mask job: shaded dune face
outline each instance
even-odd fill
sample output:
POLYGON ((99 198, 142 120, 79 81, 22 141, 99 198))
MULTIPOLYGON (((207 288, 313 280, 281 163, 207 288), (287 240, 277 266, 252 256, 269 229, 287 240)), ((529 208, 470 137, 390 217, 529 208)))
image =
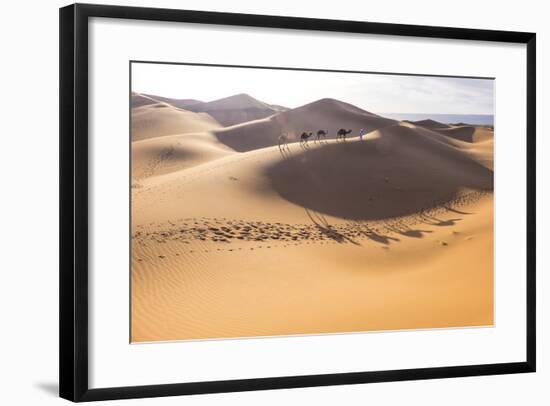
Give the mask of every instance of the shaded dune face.
POLYGON ((460 150, 436 139, 439 135, 429 137, 413 129, 401 126, 393 126, 377 132, 376 136, 367 140, 325 145, 290 157, 267 168, 266 173, 275 191, 283 198, 302 207, 336 217, 357 220, 377 220, 408 215, 452 201, 466 190, 488 191, 493 189, 493 172, 473 160, 460 150))
POLYGON ((136 93, 132 93, 131 98, 131 107, 134 108, 157 103, 157 101, 146 96, 141 95, 136 93))
POLYGON ((465 142, 474 143, 474 138, 475 128, 470 126, 465 126, 461 127, 444 129, 439 129, 438 132, 449 137, 465 142))
POLYGON ((464 126, 452 128, 437 130, 440 133, 449 137, 462 141, 472 143, 480 142, 488 140, 493 138, 493 131, 489 129, 480 127, 464 126))
POLYGON ((204 102, 194 99, 176 99, 146 94, 141 95, 157 101, 167 103, 177 108, 186 109, 191 106, 200 104, 204 102))
POLYGON ((267 117, 273 114, 276 111, 270 109, 247 108, 249 109, 233 109, 207 110, 207 113, 214 117, 218 122, 224 126, 229 126, 241 123, 263 118, 267 117))
POLYGON ((314 131, 322 129, 328 132, 326 138, 331 139, 336 138, 339 129, 351 129, 353 135, 357 135, 360 129, 364 129, 364 133, 395 124, 395 120, 388 119, 366 111, 344 102, 333 99, 325 98, 285 112, 281 113, 281 118, 276 120, 284 123, 283 130, 289 132, 298 137, 302 131, 314 131))
POLYGON ((480 126, 472 126, 464 124, 451 126, 432 120, 411 121, 405 120, 401 123, 407 126, 411 125, 439 133, 453 139, 458 140, 463 142, 474 143, 488 140, 493 138, 493 130, 486 127, 480 126))
POLYGON ((277 145, 279 136, 281 132, 280 128, 275 121, 268 119, 246 122, 245 124, 229 127, 213 132, 219 141, 236 151, 244 152, 266 147, 277 145))
POLYGON ((450 126, 446 124, 430 119, 424 119, 426 120, 410 121, 406 120, 406 121, 419 126, 430 129, 443 129, 450 128, 450 126))
POLYGON ((278 112, 278 110, 269 105, 258 100, 247 94, 238 94, 236 95, 204 103, 195 104, 187 107, 188 110, 196 112, 204 112, 209 114, 224 126, 230 126, 250 121, 268 117, 278 112))
POLYGON ((363 129, 365 133, 381 128, 394 125, 396 121, 373 114, 346 103, 331 99, 322 99, 315 102, 270 116, 270 117, 216 130, 215 134, 219 141, 240 152, 277 145, 279 137, 283 133, 288 135, 290 143, 299 141, 301 132, 316 132, 321 129, 327 132, 326 139, 336 139, 337 131, 342 128, 353 130, 349 137, 358 134, 359 130, 363 129))

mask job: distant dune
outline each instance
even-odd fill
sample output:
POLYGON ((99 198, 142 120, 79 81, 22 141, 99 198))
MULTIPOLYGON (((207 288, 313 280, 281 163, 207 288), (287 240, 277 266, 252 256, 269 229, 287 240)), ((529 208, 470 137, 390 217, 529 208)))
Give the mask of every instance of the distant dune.
POLYGON ((397 122, 368 112, 346 103, 332 99, 322 99, 297 108, 288 110, 277 114, 270 117, 220 129, 214 132, 220 141, 238 151, 247 151, 268 146, 277 145, 279 135, 285 133, 289 135, 291 141, 298 141, 301 133, 310 131, 314 133, 321 129, 328 132, 327 138, 335 138, 337 132, 340 128, 351 129, 352 133, 348 136, 358 135, 360 129, 369 132, 395 123, 397 122))
POLYGON ((154 100, 167 103, 175 107, 185 109, 189 106, 203 103, 204 102, 194 99, 177 99, 164 97, 160 96, 145 94, 142 95, 145 96, 153 100, 154 100))
POLYGON ((187 107, 190 111, 208 113, 224 126, 229 126, 267 117, 280 111, 280 106, 275 107, 255 99, 247 94, 239 94, 205 103, 195 104, 187 107))
POLYGON ((405 120, 404 121, 415 125, 430 129, 435 130, 450 128, 450 126, 446 124, 430 119, 427 119, 423 120, 419 120, 415 121, 405 120))
POLYGON ((480 142, 492 139, 493 135, 493 130, 486 126, 474 126, 462 123, 450 125, 438 122, 430 119, 415 121, 404 120, 403 122, 411 124, 415 126, 430 129, 446 136, 458 140, 470 143, 480 142))
POLYGON ((132 92, 131 97, 131 106, 132 108, 139 107, 147 105, 154 104, 158 103, 158 101, 147 96, 145 96, 135 92, 132 92))
POLYGON ((132 140, 135 141, 172 134, 212 131, 221 127, 219 123, 209 115, 205 113, 196 113, 177 108, 169 104, 162 102, 156 102, 158 103, 142 105, 132 109, 132 140))
POLYGON ((436 130, 440 133, 449 137, 457 139, 463 141, 471 143, 475 143, 494 139, 493 138, 493 130, 489 128, 485 127, 471 126, 466 125, 462 126, 453 126, 450 128, 436 130))
POLYGON ((284 106, 274 104, 270 104, 270 108, 271 107, 277 111, 278 111, 280 112, 285 111, 290 109, 284 106))
POLYGON ((383 116, 401 121, 406 120, 412 122, 417 122, 425 120, 433 120, 437 122, 452 125, 462 125, 485 126, 493 127, 494 123, 494 114, 452 114, 430 113, 417 114, 413 113, 382 113, 383 116))

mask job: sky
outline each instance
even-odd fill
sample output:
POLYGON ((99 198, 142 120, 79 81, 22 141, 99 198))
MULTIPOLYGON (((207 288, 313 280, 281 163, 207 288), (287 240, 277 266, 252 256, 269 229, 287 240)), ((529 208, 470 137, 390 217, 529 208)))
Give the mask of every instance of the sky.
POLYGON ((179 99, 196 99, 202 101, 210 101, 241 93, 246 93, 257 99, 270 104, 276 104, 291 108, 295 108, 322 98, 335 98, 374 113, 487 114, 492 115, 494 111, 494 81, 490 79, 481 79, 352 73, 323 72, 201 66, 165 64, 132 63, 132 91, 179 99))

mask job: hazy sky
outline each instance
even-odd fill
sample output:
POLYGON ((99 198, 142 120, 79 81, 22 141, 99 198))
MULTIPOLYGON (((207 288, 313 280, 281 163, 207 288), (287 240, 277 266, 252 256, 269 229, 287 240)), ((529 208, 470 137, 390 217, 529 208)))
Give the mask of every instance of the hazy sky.
POLYGON ((345 73, 214 67, 178 65, 132 63, 132 91, 174 98, 190 98, 205 101, 210 101, 240 93, 246 93, 269 104, 277 104, 292 108, 323 98, 329 97, 350 103, 374 113, 419 113, 442 114, 493 114, 494 90, 494 81, 486 79, 474 79, 345 73))

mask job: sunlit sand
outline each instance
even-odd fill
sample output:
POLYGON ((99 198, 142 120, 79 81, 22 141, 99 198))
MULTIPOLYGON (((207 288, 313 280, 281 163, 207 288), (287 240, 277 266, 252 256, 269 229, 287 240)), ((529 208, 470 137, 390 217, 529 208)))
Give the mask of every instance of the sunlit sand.
POLYGON ((333 333, 407 329, 488 326, 493 324, 493 130, 488 127, 391 120, 337 100, 324 99, 284 112, 242 94, 210 106, 210 112, 148 96, 133 94, 132 123, 131 342, 333 333), (345 139, 335 140, 338 129, 352 129, 345 139), (301 131, 314 132, 307 142, 300 142, 301 131), (315 137, 318 129, 326 130, 328 137, 315 137), (249 107, 248 112, 240 116, 234 112, 249 107), (280 133, 288 134, 281 144, 280 133), (361 127, 366 134, 358 138, 361 127))

